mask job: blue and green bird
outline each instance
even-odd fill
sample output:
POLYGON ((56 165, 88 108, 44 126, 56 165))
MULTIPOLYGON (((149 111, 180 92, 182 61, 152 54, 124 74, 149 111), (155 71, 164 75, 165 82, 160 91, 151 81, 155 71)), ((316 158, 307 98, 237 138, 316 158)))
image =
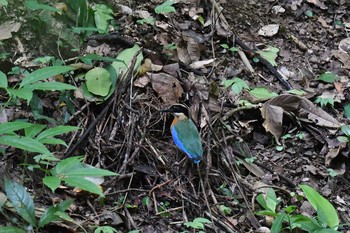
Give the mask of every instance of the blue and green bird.
POLYGON ((190 118, 189 119, 188 109, 186 106, 179 104, 174 104, 168 108, 160 111, 165 112, 169 112, 174 115, 174 119, 171 125, 171 132, 174 142, 178 148, 182 151, 187 154, 187 156, 193 160, 196 165, 201 161, 203 154, 203 150, 200 135, 196 126, 190 118))

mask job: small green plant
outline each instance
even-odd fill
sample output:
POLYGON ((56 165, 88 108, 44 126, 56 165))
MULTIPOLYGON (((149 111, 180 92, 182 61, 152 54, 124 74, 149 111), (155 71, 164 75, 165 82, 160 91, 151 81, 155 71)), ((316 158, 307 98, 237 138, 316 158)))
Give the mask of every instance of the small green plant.
POLYGON ((294 214, 297 210, 297 206, 288 206, 278 211, 278 207, 281 201, 276 195, 275 191, 273 189, 269 188, 266 194, 267 195, 259 194, 256 199, 263 208, 264 209, 256 213, 259 215, 272 216, 274 220, 271 227, 271 233, 277 233, 281 232, 284 225, 285 225, 287 230, 300 229, 307 232, 329 232, 336 233, 339 225, 339 220, 338 215, 335 209, 328 200, 323 197, 316 191, 308 185, 300 185, 300 187, 303 191, 307 199, 315 210, 317 211, 317 217, 310 217, 299 214, 294 214))
POLYGON ((144 24, 148 24, 152 26, 154 26, 155 20, 156 19, 152 17, 148 17, 150 18, 140 19, 136 21, 137 23, 142 25, 144 24))
MULTIPOLYGON (((15 182, 5 178, 4 186, 7 197, 18 214, 26 223, 23 223, 22 228, 10 226, 4 227, 0 227, 0 232, 14 232, 18 233, 33 232, 34 229, 36 233, 41 228, 50 223, 55 221, 59 221, 64 219, 68 219, 73 221, 65 212, 73 202, 71 200, 67 200, 60 203, 61 204, 51 206, 41 215, 39 220, 37 221, 34 206, 34 202, 31 196, 21 184, 15 182)), ((1 205, 0 210, 3 215, 7 216, 1 205)))
MULTIPOLYGON (((200 230, 204 230, 204 224, 210 224, 211 222, 211 221, 205 218, 197 217, 199 218, 195 218, 192 222, 187 222, 183 224, 186 226, 186 227, 195 229, 200 230)), ((200 233, 205 232, 203 231, 197 231, 200 233)))
POLYGON ((247 83, 243 80, 237 77, 234 78, 229 80, 227 80, 223 81, 223 85, 227 88, 231 86, 232 91, 236 94, 239 95, 243 89, 250 90, 250 89, 247 83))
POLYGON ((49 172, 50 175, 46 176, 43 180, 44 184, 48 187, 54 192, 61 184, 61 182, 65 182, 68 186, 77 187, 87 191, 91 193, 97 194, 103 198, 104 195, 99 185, 86 177, 93 177, 114 176, 118 174, 107 170, 96 168, 92 166, 82 163, 83 156, 77 156, 62 160, 53 168, 49 172))
POLYGON ((237 47, 230 47, 229 45, 225 44, 221 44, 220 46, 225 49, 229 50, 229 51, 233 52, 233 53, 238 51, 237 47))
POLYGON ((118 232, 115 228, 108 226, 100 226, 102 227, 97 227, 94 231, 94 233, 114 233, 118 232))
POLYGON ((337 139, 338 141, 347 143, 350 142, 350 126, 348 125, 342 125, 341 127, 341 131, 346 135, 344 136, 338 136, 337 139))
POLYGON ((315 103, 320 104, 322 108, 323 107, 327 107, 325 106, 330 105, 333 109, 334 107, 334 99, 332 98, 324 98, 321 96, 320 96, 316 98, 315 103))
POLYGON ((73 131, 79 129, 79 127, 69 126, 59 126, 43 130, 48 126, 39 124, 34 124, 21 121, 16 121, 14 122, 8 122, 0 124, 0 144, 13 147, 28 152, 40 154, 34 157, 37 163, 46 164, 53 161, 58 161, 58 159, 49 151, 45 145, 60 145, 67 146, 67 144, 61 139, 54 137, 56 136, 73 131), (15 133, 18 131, 24 131, 24 136, 19 135, 21 134, 15 133))
POLYGON ((171 0, 167 0, 167 1, 157 6, 156 5, 155 12, 157 14, 165 14, 169 13, 176 12, 175 8, 173 6, 174 2, 171 0))
POLYGON ((334 73, 330 72, 326 72, 322 74, 316 79, 327 83, 334 83, 338 78, 338 76, 334 73))
POLYGON ((163 217, 170 217, 172 215, 169 211, 168 213, 168 207, 170 206, 170 202, 168 201, 164 201, 166 202, 160 202, 158 207, 157 208, 158 212, 160 212, 160 216, 163 217))
POLYGON ((56 75, 68 72, 74 70, 74 68, 66 66, 54 66, 50 67, 47 67, 39 69, 33 72, 26 75, 20 83, 18 88, 12 88, 8 86, 7 76, 2 72, 0 70, 0 88, 5 89, 9 95, 10 99, 16 97, 27 100, 28 104, 29 104, 33 97, 33 92, 36 90, 46 91, 53 90, 63 91, 64 90, 73 90, 77 89, 76 87, 65 83, 57 82, 43 82, 43 80, 47 79, 56 75))

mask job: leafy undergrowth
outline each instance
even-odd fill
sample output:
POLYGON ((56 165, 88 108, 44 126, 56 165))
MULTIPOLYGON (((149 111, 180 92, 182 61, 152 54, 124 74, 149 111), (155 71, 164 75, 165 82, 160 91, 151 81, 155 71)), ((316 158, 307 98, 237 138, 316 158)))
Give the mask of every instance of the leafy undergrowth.
POLYGON ((20 8, 29 19, 24 20, 10 11, 11 7, 0 1, 3 10, 19 24, 1 25, 0 31, 6 29, 21 36, 28 35, 20 25, 38 21, 29 35, 33 38, 45 28, 48 37, 57 40, 58 55, 52 54, 46 43, 38 46, 40 50, 34 51, 32 42, 26 45, 33 50, 28 53, 15 54, 8 41, 19 41, 11 33, 6 35, 0 75, 1 125, 0 129, 1 159, 0 226, 0 232, 280 232, 345 232, 349 227, 350 206, 348 161, 350 134, 349 52, 346 46, 350 44, 346 35, 350 23, 347 14, 349 7, 344 1, 334 4, 330 1, 277 1, 271 5, 262 1, 229 1, 222 9, 216 1, 205 4, 193 1, 171 2, 139 2, 131 4, 131 8, 108 1, 103 4, 88 4, 84 1, 45 2, 41 3, 31 0, 20 8), (171 117, 159 111, 175 103, 185 103, 189 108, 191 117, 199 128, 205 155, 198 167, 172 143, 170 131, 171 117), (62 48, 75 52, 74 58, 70 53, 60 54, 62 48))

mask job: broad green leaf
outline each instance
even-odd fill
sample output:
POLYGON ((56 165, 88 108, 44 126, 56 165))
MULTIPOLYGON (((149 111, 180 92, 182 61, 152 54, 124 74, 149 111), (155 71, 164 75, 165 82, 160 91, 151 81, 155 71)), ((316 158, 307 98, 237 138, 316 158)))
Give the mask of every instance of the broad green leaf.
POLYGON ((78 88, 74 86, 69 84, 58 82, 38 82, 27 86, 33 90, 41 90, 58 91, 71 90, 75 90, 78 88))
POLYGON ((321 211, 321 212, 323 216, 322 217, 326 219, 326 223, 330 228, 337 229, 339 225, 339 220, 338 215, 335 209, 332 204, 315 190, 309 186, 307 185, 300 185, 300 187, 303 191, 305 193, 306 197, 312 206, 318 213, 321 211))
POLYGON ((39 140, 38 141, 44 144, 58 145, 62 145, 67 147, 67 146, 66 142, 61 139, 53 138, 43 138, 39 140))
POLYGON ((43 183, 53 191, 51 192, 55 192, 55 191, 59 186, 61 184, 61 180, 58 177, 54 176, 47 176, 43 178, 43 183))
POLYGON ((140 47, 136 44, 131 48, 126 49, 119 53, 117 57, 116 58, 118 61, 113 62, 111 65, 115 70, 118 78, 121 74, 125 74, 132 62, 136 55, 137 55, 137 59, 133 68, 134 71, 138 71, 139 68, 143 59, 143 55, 140 51, 140 47))
POLYGON ((34 207, 34 203, 30 195, 23 186, 13 181, 6 179, 5 180, 5 191, 7 196, 16 210, 19 215, 30 224, 33 226, 36 226, 36 223, 34 207))
POLYGON ((350 141, 348 137, 346 136, 338 136, 337 139, 339 142, 343 142, 346 143, 350 141))
POLYGON ((271 46, 269 46, 265 49, 257 51, 257 53, 259 53, 261 57, 265 58, 268 61, 274 66, 277 66, 276 61, 275 61, 278 55, 279 49, 271 46))
POLYGON ((99 195, 100 196, 104 196, 100 187, 95 184, 94 183, 83 178, 73 177, 69 178, 63 178, 62 180, 68 184, 69 186, 76 187, 80 188, 91 193, 94 193, 99 195))
POLYGON ((222 83, 225 87, 226 88, 231 86, 234 82, 234 81, 230 79, 231 80, 224 80, 222 83))
POLYGON ((350 126, 348 125, 342 125, 341 128, 342 132, 347 136, 350 136, 350 126))
POLYGON ((38 124, 33 124, 31 127, 25 128, 25 136, 31 138, 33 138, 40 132, 45 128, 47 127, 46 125, 38 124))
POLYGON ((325 72, 325 73, 320 75, 317 79, 318 80, 320 80, 327 83, 332 83, 336 81, 337 77, 337 75, 331 72, 325 72))
POLYGON ((274 221, 273 222, 271 228, 271 233, 280 233, 280 232, 282 228, 283 219, 286 217, 286 214, 278 214, 274 221))
POLYGON ((236 77, 236 78, 233 79, 234 84, 232 86, 232 91, 236 94, 238 94, 244 89, 250 90, 249 86, 247 84, 244 80, 241 79, 236 77))
POLYGON ((27 232, 20 228, 14 227, 7 227, 4 226, 0 227, 0 233, 27 233, 27 232))
POLYGON ((0 88, 2 88, 6 89, 8 86, 7 76, 2 72, 0 70, 0 88))
POLYGON ((86 64, 92 65, 92 61, 98 60, 96 61, 101 61, 112 62, 117 60, 114 58, 102 56, 95 54, 88 54, 86 55, 78 58, 86 64))
POLYGON ((28 105, 31 100, 33 96, 33 91, 32 89, 27 87, 24 87, 20 89, 15 89, 9 88, 7 89, 8 93, 12 96, 14 96, 27 100, 28 103, 28 105))
POLYGON ((307 232, 318 232, 318 230, 322 229, 322 228, 316 220, 312 218, 302 215, 293 215, 295 216, 290 216, 289 220, 292 228, 296 228, 297 227, 307 232))
POLYGON ((113 16, 113 11, 105 5, 103 4, 96 4, 96 9, 94 13, 94 16, 96 27, 101 30, 106 31, 108 28, 108 21, 113 19, 112 14, 113 16))
POLYGON ((349 120, 350 118, 350 103, 346 104, 345 104, 344 108, 344 112, 345 118, 346 116, 349 120))
POLYGON ((15 122, 11 122, 1 123, 0 126, 0 135, 2 134, 11 133, 15 131, 28 128, 32 126, 33 124, 25 122, 17 121, 13 121, 15 122))
POLYGON ((87 72, 85 76, 86 82, 86 84, 88 91, 96 95, 103 96, 104 96, 108 95, 110 88, 112 84, 111 80, 111 76, 109 72, 105 69, 100 67, 95 67, 95 68, 87 72))
POLYGON ((172 6, 174 3, 173 1, 169 0, 168 0, 160 5, 156 6, 155 11, 156 14, 164 14, 174 12, 176 12, 175 8, 172 6))
POLYGON ((262 87, 259 87, 252 89, 249 93, 255 97, 255 98, 263 100, 269 99, 274 97, 278 96, 278 94, 274 92, 271 92, 267 89, 262 87))
POLYGON ((33 139, 28 137, 12 136, 1 136, 0 139, 0 144, 11 146, 16 148, 24 150, 29 152, 33 152, 50 155, 51 153, 44 145, 36 140, 33 139))
POLYGON ((67 66, 53 66, 51 67, 45 67, 37 70, 31 73, 25 77, 22 81, 20 85, 20 87, 24 87, 26 85, 34 83, 38 81, 40 81, 59 74, 65 73, 69 71, 74 70, 74 68, 67 66))
POLYGON ((60 205, 51 206, 47 209, 41 217, 39 221, 39 227, 42 227, 52 222, 61 220, 60 213, 66 211, 73 202, 72 200, 66 200, 59 204, 60 205))
POLYGON ((195 229, 204 229, 204 223, 208 223, 207 224, 211 223, 211 221, 205 218, 197 217, 199 218, 196 218, 191 222, 184 223, 185 226, 194 228, 195 229))
POLYGON ((278 204, 278 202, 275 192, 272 188, 269 188, 266 195, 266 204, 268 209, 274 212, 276 212, 276 208, 278 204))
POLYGON ((324 98, 320 96, 316 98, 315 103, 320 104, 322 108, 323 107, 324 107, 328 105, 328 104, 332 106, 333 108, 334 106, 334 99, 332 98, 324 98))
POLYGON ((40 133, 36 138, 38 140, 45 138, 51 137, 59 135, 70 132, 76 130, 80 129, 79 127, 73 126, 56 126, 58 127, 50 128, 40 133))
POLYGON ((8 0, 0 0, 0 6, 2 6, 7 7, 8 5, 8 0))
POLYGON ((45 10, 54 12, 58 12, 60 11, 56 8, 46 4, 42 4, 40 3, 36 0, 27 0, 26 7, 31 10, 35 11, 36 10, 45 10))
POLYGON ((116 173, 106 170, 98 168, 92 167, 88 167, 84 168, 79 168, 69 171, 67 171, 63 173, 66 177, 82 177, 93 176, 97 177, 104 176, 112 176, 117 175, 116 173))
MULTIPOLYGON (((94 233, 114 233, 118 232, 115 228, 108 226, 100 226, 102 227, 97 227, 94 231, 94 233)), ((128 233, 140 233, 140 231, 138 230, 135 230, 131 231, 126 232, 128 233)))
POLYGON ((73 169, 82 168, 83 166, 81 162, 84 160, 83 156, 75 156, 73 157, 72 157, 64 159, 61 161, 52 169, 51 170, 52 175, 56 175, 61 174, 67 171, 69 171, 73 169))
POLYGON ((230 215, 232 211, 232 209, 231 208, 224 205, 219 205, 219 208, 221 212, 225 215, 230 215))

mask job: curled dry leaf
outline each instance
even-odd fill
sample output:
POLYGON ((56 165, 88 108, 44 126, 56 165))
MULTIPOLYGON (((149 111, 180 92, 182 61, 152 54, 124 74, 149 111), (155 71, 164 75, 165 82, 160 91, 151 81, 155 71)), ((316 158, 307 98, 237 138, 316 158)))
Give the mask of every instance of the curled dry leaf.
POLYGON ((275 138, 277 143, 279 143, 279 139, 283 132, 283 113, 291 113, 302 122, 311 122, 318 126, 322 127, 335 128, 339 128, 340 124, 337 120, 310 101, 305 98, 288 94, 284 94, 276 97, 272 99, 265 103, 261 110, 262 116, 265 120, 263 124, 264 128, 269 132, 273 134, 275 138))
POLYGON ((183 89, 181 86, 180 82, 175 78, 165 73, 151 74, 153 73, 147 73, 147 74, 150 78, 152 86, 153 89, 157 92, 158 96, 162 99, 164 103, 169 104, 179 103, 179 98, 181 97, 183 93, 183 89))

